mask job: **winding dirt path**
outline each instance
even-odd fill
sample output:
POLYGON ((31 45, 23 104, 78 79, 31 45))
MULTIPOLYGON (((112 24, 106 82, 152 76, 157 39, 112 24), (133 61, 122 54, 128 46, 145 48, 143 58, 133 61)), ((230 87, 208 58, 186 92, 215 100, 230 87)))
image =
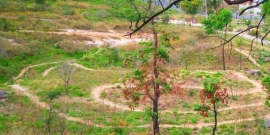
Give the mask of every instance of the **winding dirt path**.
POLYGON ((254 58, 251 58, 253 57, 248 54, 250 53, 248 53, 243 50, 240 51, 239 49, 235 48, 234 47, 235 50, 241 53, 247 57, 248 58, 250 58, 248 59, 256 65, 256 66, 260 67, 260 66, 254 58))
MULTIPOLYGON (((49 109, 50 108, 49 104, 45 103, 40 101, 38 96, 31 94, 28 92, 27 88, 23 87, 22 86, 18 84, 11 85, 11 86, 13 90, 14 89, 17 94, 25 95, 32 100, 33 103, 45 109, 49 109)), ((85 120, 81 118, 79 118, 68 116, 65 114, 56 110, 55 111, 58 116, 66 119, 70 121, 78 122, 84 124, 99 127, 103 127, 112 128, 112 126, 106 126, 98 124, 93 124, 93 122, 89 120, 85 120)), ((185 124, 181 125, 165 124, 161 124, 160 127, 166 128, 175 127, 179 127, 200 128, 214 125, 211 123, 200 123, 198 124, 185 124)), ((255 118, 244 118, 246 119, 241 119, 225 121, 221 121, 218 123, 219 125, 224 124, 239 123, 237 122, 250 121, 257 119, 255 118)), ((127 126, 130 127, 139 127, 144 128, 153 126, 150 124, 146 124, 148 125, 132 126, 127 126)), ((107 86, 103 86, 103 88, 107 88, 111 85, 105 85, 107 86)), ((265 116, 268 117, 270 116, 265 116)), ((237 108, 236 106, 235 108, 237 108)), ((121 127, 120 125, 119 127, 121 127)))
POLYGON ((27 68, 22 69, 20 73, 15 77, 14 76, 13 80, 16 80, 24 75, 26 72, 27 71, 31 68, 35 67, 40 66, 51 64, 55 64, 59 63, 68 62, 76 61, 74 58, 74 60, 60 61, 54 62, 50 62, 33 65, 25 67, 27 68))
POLYGON ((43 77, 47 76, 49 72, 56 68, 57 67, 50 67, 49 69, 45 70, 42 74, 43 77))
MULTIPOLYGON (((54 62, 50 62, 38 64, 34 65, 28 66, 25 68, 23 68, 17 76, 13 78, 14 81, 18 79, 24 75, 30 68, 41 66, 52 64, 55 64, 67 62, 72 62, 76 61, 75 59, 73 60, 62 61, 54 62)), ((76 63, 72 63, 71 65, 72 65, 79 68, 90 71, 107 71, 105 70, 97 70, 89 68, 86 67, 80 64, 76 63)), ((50 68, 46 70, 42 73, 42 77, 43 75, 44 77, 48 75, 52 70, 56 68, 57 67, 50 67, 50 68)))
MULTIPOLYGON (((40 101, 38 96, 30 94, 27 89, 28 88, 23 87, 18 84, 11 85, 11 86, 13 90, 14 89, 17 94, 25 95, 32 100, 33 103, 45 109, 49 109, 50 108, 49 104, 45 103, 40 101)), ((60 112, 57 110, 55 110, 58 116, 66 119, 70 121, 78 122, 84 124, 93 126, 100 127, 112 128, 112 126, 106 126, 98 124, 93 124, 93 122, 89 120, 85 120, 81 118, 72 117, 60 112)), ((165 128, 176 127, 183 127, 196 128, 200 128, 215 125, 211 123, 199 123, 197 124, 186 124, 180 125, 166 124, 162 124, 159 126, 165 128)), ((251 121, 257 119, 255 118, 244 118, 246 119, 241 119, 225 121, 220 121, 218 124, 218 125, 236 123, 246 121, 251 121)), ((133 126, 127 126, 130 127, 139 127, 144 128, 153 126, 150 124, 145 124, 147 125, 133 126)), ((108 84, 102 88, 107 88, 106 86, 110 86, 108 84)), ((270 116, 265 116, 268 117, 270 116)), ((237 108, 236 106, 235 108, 237 108)), ((121 127, 120 125, 119 127, 121 127)))
MULTIPOLYGON (((124 87, 122 84, 118 84, 110 85, 112 84, 108 84, 106 85, 98 86, 91 90, 93 98, 96 100, 94 101, 100 102, 113 108, 115 108, 123 110, 129 110, 131 109, 127 106, 115 103, 106 99, 101 99, 100 96, 102 92, 106 89, 115 87, 119 86, 124 87)), ((238 72, 234 71, 232 71, 233 74, 237 76, 246 81, 250 82, 255 87, 247 91, 238 91, 237 94, 241 94, 244 95, 256 93, 261 92, 263 91, 262 86, 261 84, 254 80, 250 79, 244 75, 238 72)), ((240 108, 249 107, 259 106, 263 105, 263 102, 259 103, 246 105, 242 105, 230 107, 219 109, 219 111, 223 111, 240 108)), ((181 86, 184 88, 188 87, 189 88, 197 88, 201 89, 203 87, 199 86, 181 86)), ((187 113, 197 113, 194 111, 179 111, 178 113, 186 114, 187 113)), ((136 108, 135 107, 134 111, 144 111, 144 110, 136 108)), ((171 111, 163 111, 166 112, 173 112, 171 111)))
MULTIPOLYGON (((25 95, 32 100, 32 102, 38 106, 40 106, 40 107, 48 110, 50 109, 50 105, 44 102, 42 102, 40 101, 38 96, 31 94, 28 92, 27 88, 23 87, 22 86, 18 84, 13 84, 15 85, 11 85, 11 87, 16 93, 21 95, 25 95)), ((71 117, 66 115, 67 114, 62 113, 57 110, 54 111, 58 114, 57 115, 68 120, 76 122, 79 122, 83 124, 89 125, 93 125, 93 124, 92 122, 88 120, 84 120, 80 118, 71 117)), ((94 125, 95 126, 100 126, 98 125, 94 125)))
MULTIPOLYGON (((107 84, 109 85, 105 85, 99 86, 94 88, 91 93, 94 98, 96 102, 102 103, 111 107, 112 107, 124 110, 130 110, 130 108, 124 105, 117 104, 108 100, 101 99, 100 96, 101 92, 108 88, 117 87, 115 86, 120 85, 124 86, 121 84, 113 84, 115 85, 107 84)), ((48 109, 49 109, 49 105, 47 103, 39 101, 39 97, 28 92, 27 88, 23 87, 19 84, 15 84, 10 86, 14 89, 16 93, 20 94, 25 95, 31 99, 34 104, 43 108, 48 109)), ((99 125, 93 124, 93 122, 89 120, 84 120, 80 118, 72 117, 68 116, 65 114, 56 110, 57 115, 68 120, 81 123, 83 124, 95 126, 100 127, 112 127, 110 126, 99 125)), ((248 92, 242 93, 243 94, 254 93, 263 91, 262 90, 262 88, 261 84, 254 80, 252 80, 240 73, 235 71, 233 71, 233 73, 244 80, 251 82, 254 86, 255 87, 248 92)), ((182 127, 199 128, 207 126, 211 126, 214 124, 210 123, 200 123, 196 124, 185 124, 181 125, 165 124, 161 124, 160 127, 168 128, 169 127, 182 127)), ((221 111, 236 109, 240 108, 251 107, 260 106, 264 104, 265 103, 255 103, 253 104, 229 107, 220 109, 218 110, 221 111)), ((39 66, 56 63, 66 62, 68 61, 61 61, 59 62, 51 62, 45 63, 29 66, 26 68, 24 68, 16 78, 22 77, 24 73, 30 68, 34 67, 39 66)), ((221 121, 217 124, 228 124, 240 122, 245 121, 251 121, 255 119, 256 118, 246 118, 244 119, 233 120, 225 121, 221 121)), ((79 64, 75 63, 73 65, 79 68, 80 68, 91 71, 96 71, 93 69, 91 69, 83 66, 79 64)), ((149 127, 153 126, 150 124, 146 124, 148 125, 132 126, 128 126, 131 127, 149 127)), ((195 113, 197 112, 191 111, 182 111, 178 113, 195 113)), ((52 69, 52 67, 47 70, 47 75, 52 69)), ((142 111, 144 110, 136 109, 133 111, 142 111)), ((197 87, 201 87, 199 86, 194 86, 197 87)), ((268 117, 270 116, 266 116, 264 117, 268 117)), ((172 111, 167 111, 170 112, 172 111)))

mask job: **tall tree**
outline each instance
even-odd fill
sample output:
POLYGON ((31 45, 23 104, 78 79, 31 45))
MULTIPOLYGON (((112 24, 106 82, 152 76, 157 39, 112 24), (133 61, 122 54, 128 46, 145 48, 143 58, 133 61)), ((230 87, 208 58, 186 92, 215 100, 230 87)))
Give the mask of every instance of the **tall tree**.
POLYGON ((65 63, 63 64, 62 64, 59 70, 59 72, 60 76, 64 83, 65 90, 65 94, 68 95, 68 88, 70 83, 71 77, 72 71, 73 73, 73 68, 71 64, 69 63, 65 63))
POLYGON ((209 14, 217 14, 218 11, 221 6, 220 6, 223 1, 224 0, 207 0, 207 6, 208 8, 207 9, 209 14))
MULTIPOLYGON (((227 35, 227 29, 230 22, 231 24, 232 19, 232 15, 231 11, 230 11, 226 9, 223 9, 219 11, 218 14, 210 14, 209 18, 202 21, 202 23, 205 27, 205 30, 206 34, 214 34, 219 37, 225 41, 226 41, 227 35), (224 37, 221 37, 219 31, 223 31, 221 30, 225 29, 223 33, 224 33, 224 37)), ((225 45, 226 44, 222 45, 222 56, 223 70, 226 70, 225 59, 225 45)))
POLYGON ((208 105, 206 104, 211 104, 213 108, 214 116, 214 127, 212 133, 212 135, 215 135, 216 130, 217 126, 217 121, 218 123, 217 117, 218 113, 217 108, 218 103, 228 104, 227 103, 228 97, 227 90, 226 88, 222 89, 221 88, 219 84, 219 80, 218 80, 214 78, 205 78, 203 82, 204 88, 204 89, 200 91, 200 93, 201 105, 196 106, 195 109, 196 111, 200 111, 202 116, 208 117, 208 109, 209 111, 211 107, 208 105))
POLYGON ((174 38, 174 36, 170 36, 170 34, 165 33, 161 33, 158 29, 155 25, 151 28, 152 32, 153 42, 145 42, 143 50, 140 52, 144 53, 142 55, 148 59, 148 61, 144 62, 138 69, 134 70, 132 74, 128 76, 128 79, 124 81, 125 86, 124 95, 127 100, 132 100, 133 105, 129 106, 133 109, 134 105, 138 105, 142 101, 149 99, 152 103, 151 115, 153 123, 153 131, 155 135, 159 134, 160 130, 159 129, 159 99, 162 94, 168 93, 177 94, 181 94, 181 89, 178 83, 174 81, 176 76, 172 74, 166 69, 165 65, 170 59, 168 53, 168 47, 170 47, 170 40, 174 38))
POLYGON ((242 57, 241 58, 242 55, 241 50, 242 52, 241 47, 243 44, 242 39, 241 39, 237 41, 237 46, 239 47, 240 55, 240 70, 242 70, 242 59, 241 61, 242 57))
MULTIPOLYGON (((159 99, 161 95, 169 92, 177 94, 181 94, 181 89, 179 84, 175 80, 174 82, 176 76, 172 74, 168 71, 166 67, 166 63, 170 61, 170 58, 168 54, 168 49, 172 47, 170 41, 177 38, 174 34, 168 33, 164 31, 161 31, 157 24, 152 18, 150 23, 151 25, 147 28, 151 31, 152 37, 152 41, 143 43, 143 49, 141 50, 140 58, 142 58, 142 64, 127 77, 123 82, 125 84, 125 88, 123 92, 126 99, 132 101, 132 105, 129 106, 133 109, 134 105, 139 105, 139 103, 148 99, 153 103, 150 110, 153 123, 153 134, 156 135, 160 133, 159 124, 160 123, 159 118, 159 99)), ((155 11, 154 10, 152 0, 148 0, 148 4, 146 8, 142 8, 147 9, 144 13, 137 11, 139 15, 139 21, 135 22, 135 28, 138 25, 140 20, 144 21, 148 16, 152 16, 155 11)), ((137 7, 133 9, 139 9, 137 7)), ((131 24, 131 29, 133 23, 131 24)))
POLYGON ((200 0, 184 0, 180 2, 181 9, 188 14, 190 14, 192 17, 192 23, 194 20, 194 15, 195 15, 199 12, 200 8, 202 5, 202 1, 200 0))

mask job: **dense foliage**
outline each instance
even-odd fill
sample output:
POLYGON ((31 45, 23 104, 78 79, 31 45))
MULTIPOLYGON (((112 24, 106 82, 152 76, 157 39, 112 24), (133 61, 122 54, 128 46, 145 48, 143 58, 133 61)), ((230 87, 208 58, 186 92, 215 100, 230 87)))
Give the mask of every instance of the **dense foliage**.
POLYGON ((183 11, 187 13, 188 14, 192 15, 193 16, 198 13, 202 4, 202 1, 200 0, 194 0, 188 1, 190 0, 183 0, 185 1, 181 1, 180 5, 183 11))
POLYGON ((219 30, 223 30, 223 28, 225 28, 232 20, 232 15, 231 11, 226 9, 223 9, 219 11, 218 14, 210 14, 209 18, 204 20, 203 19, 201 23, 205 26, 206 35, 207 34, 212 34, 216 33, 219 30))

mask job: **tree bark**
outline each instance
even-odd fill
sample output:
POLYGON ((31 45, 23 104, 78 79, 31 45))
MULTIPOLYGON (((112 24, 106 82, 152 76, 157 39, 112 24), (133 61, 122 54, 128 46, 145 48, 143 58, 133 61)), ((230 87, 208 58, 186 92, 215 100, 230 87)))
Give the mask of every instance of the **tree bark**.
POLYGON ((242 65, 241 58, 241 46, 239 47, 240 49, 240 71, 242 69, 242 65))
POLYGON ((215 135, 216 130, 217 126, 217 116, 216 103, 214 101, 213 105, 214 109, 214 117, 215 121, 213 130, 212 135, 215 135))
POLYGON ((205 9, 206 15, 206 19, 208 19, 208 13, 207 4, 207 0, 204 0, 205 4, 205 9))
MULTIPOLYGON (((225 45, 223 45, 222 48, 222 53, 223 67, 224 72, 226 70, 226 66, 225 63, 226 65, 225 60, 225 45)), ((224 39, 226 40, 227 32, 227 24, 225 30, 225 34, 224 37, 225 35, 224 39)))
POLYGON ((158 112, 158 102, 160 95, 160 90, 158 82, 156 80, 158 79, 159 75, 157 67, 158 57, 157 59, 158 52, 157 54, 158 46, 157 33, 155 29, 155 28, 152 29, 153 33, 153 37, 154 51, 153 69, 154 78, 153 82, 154 88, 154 96, 155 94, 153 101, 153 111, 154 115, 152 116, 153 124, 154 135, 158 135, 159 133, 159 129, 158 112))

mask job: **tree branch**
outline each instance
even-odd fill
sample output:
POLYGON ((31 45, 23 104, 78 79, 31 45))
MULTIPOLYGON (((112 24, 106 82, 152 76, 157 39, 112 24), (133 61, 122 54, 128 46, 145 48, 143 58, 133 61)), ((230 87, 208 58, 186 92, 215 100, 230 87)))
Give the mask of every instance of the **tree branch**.
POLYGON ((159 15, 168 10, 174 5, 176 5, 181 1, 183 0, 176 0, 174 1, 165 8, 162 10, 156 13, 143 22, 140 26, 137 27, 139 28, 134 29, 132 32, 125 35, 123 36, 130 36, 131 38, 131 36, 142 28, 152 20, 159 15))
MULTIPOLYGON (((239 15, 241 16, 246 10, 257 7, 264 3, 265 2, 269 1, 267 0, 262 0, 264 1, 260 2, 255 5, 250 6, 241 11, 239 15)), ((251 1, 252 3, 252 0, 251 1)))

